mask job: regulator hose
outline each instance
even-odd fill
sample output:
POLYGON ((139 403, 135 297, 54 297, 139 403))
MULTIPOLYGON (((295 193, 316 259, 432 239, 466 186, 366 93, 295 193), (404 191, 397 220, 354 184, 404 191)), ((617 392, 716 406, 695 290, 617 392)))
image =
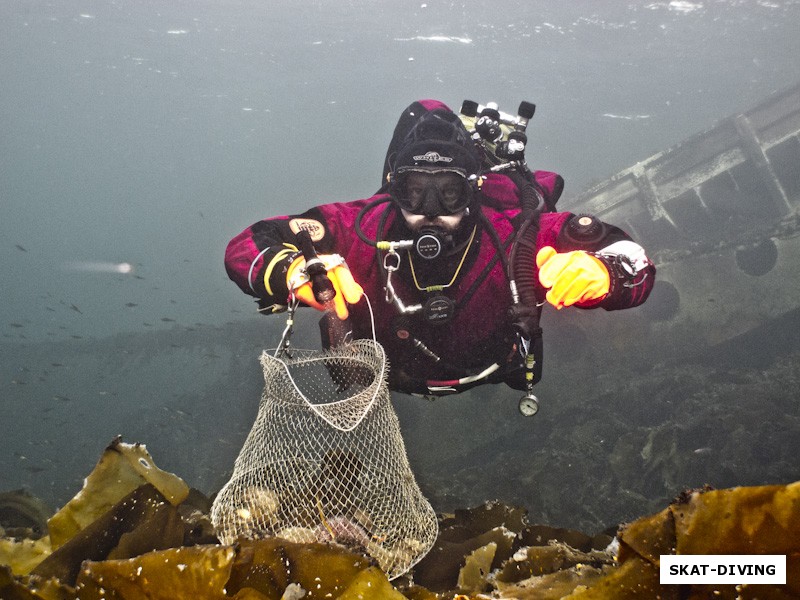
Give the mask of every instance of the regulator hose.
POLYGON ((390 201, 392 197, 388 196, 383 196, 371 201, 363 207, 361 209, 357 215, 355 221, 355 229, 358 236, 363 242, 373 247, 376 247, 378 240, 369 239, 361 227, 362 220, 366 213, 379 205, 390 201))
POLYGON ((522 337, 529 341, 526 360, 526 383, 529 394, 533 385, 541 380, 543 365, 543 339, 540 324, 541 308, 537 294, 537 282, 535 265, 539 224, 539 217, 542 211, 543 198, 533 182, 523 174, 516 173, 509 175, 520 192, 520 201, 522 208, 520 215, 520 225, 511 248, 509 259, 509 280, 515 283, 519 301, 510 308, 510 316, 514 326, 522 337))
POLYGON ((541 210, 542 196, 531 181, 526 177, 518 173, 514 173, 509 175, 519 190, 522 209, 520 215, 520 226, 510 253, 509 264, 509 279, 515 281, 521 304, 528 308, 536 307, 539 301, 537 294, 537 286, 535 265, 537 245, 538 228, 538 221, 541 210))

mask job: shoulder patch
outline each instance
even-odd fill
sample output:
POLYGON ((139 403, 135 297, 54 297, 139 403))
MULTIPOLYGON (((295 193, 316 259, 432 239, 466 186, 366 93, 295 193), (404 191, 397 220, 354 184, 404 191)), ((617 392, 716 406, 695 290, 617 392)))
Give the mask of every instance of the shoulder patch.
POLYGON ((325 236, 325 230, 323 225, 319 221, 312 219, 296 218, 289 221, 290 230, 295 234, 303 230, 308 231, 313 242, 318 242, 325 236))

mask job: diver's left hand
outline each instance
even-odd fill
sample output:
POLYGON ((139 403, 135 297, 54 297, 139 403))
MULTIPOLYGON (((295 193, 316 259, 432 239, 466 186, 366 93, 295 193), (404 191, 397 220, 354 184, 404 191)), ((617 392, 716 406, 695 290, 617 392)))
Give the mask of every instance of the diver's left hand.
POLYGON ((559 253, 552 247, 548 246, 538 251, 536 258, 540 283, 549 290, 546 295, 546 300, 558 309, 575 304, 603 298, 610 290, 610 277, 607 268, 598 258, 584 251, 574 251, 559 253))
POLYGON ((311 282, 305 270, 306 262, 302 256, 296 259, 287 270, 287 287, 305 304, 323 312, 331 308, 331 304, 339 319, 344 320, 349 316, 347 305, 357 303, 363 295, 363 289, 354 279, 352 274, 343 258, 337 254, 329 255, 323 254, 318 257, 324 265, 327 271, 326 275, 332 284, 335 294, 328 306, 322 304, 316 299, 311 282))

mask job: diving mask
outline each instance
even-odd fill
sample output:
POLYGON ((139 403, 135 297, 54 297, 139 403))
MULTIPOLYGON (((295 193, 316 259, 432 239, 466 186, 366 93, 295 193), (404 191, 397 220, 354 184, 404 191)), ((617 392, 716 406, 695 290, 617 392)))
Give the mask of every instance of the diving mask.
POLYGON ((399 172, 391 193, 399 207, 411 213, 423 215, 430 218, 439 216, 456 214, 466 209, 472 201, 472 189, 467 179, 457 171, 425 171, 410 170, 399 172))

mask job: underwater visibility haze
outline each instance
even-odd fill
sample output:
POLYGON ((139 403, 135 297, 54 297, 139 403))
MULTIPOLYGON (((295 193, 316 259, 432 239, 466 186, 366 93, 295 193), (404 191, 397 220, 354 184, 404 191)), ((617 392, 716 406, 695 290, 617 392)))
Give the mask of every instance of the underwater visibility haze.
MULTIPOLYGON (((0 333, 0 492, 24 487, 56 508, 74 495, 104 447, 119 433, 128 442, 143 442, 159 464, 209 495, 225 482, 256 411, 263 381, 257 359, 261 349, 277 345, 284 317, 264 318, 227 277, 221 260, 228 240, 258 218, 301 211, 319 203, 368 197, 377 189, 387 145, 399 113, 416 98, 437 98, 457 110, 464 99, 495 103, 512 114, 523 99, 538 106, 528 130, 528 164, 560 173, 567 183, 559 208, 570 211, 584 190, 800 82, 800 0, 594 1, 426 1, 84 0, 5 0, 0 6, 0 333)), ((657 508, 687 487, 785 483, 800 479, 800 416, 796 403, 800 345, 787 333, 797 325, 797 305, 789 303, 764 316, 755 303, 743 337, 726 335, 707 353, 685 330, 648 328, 647 304, 628 315, 546 313, 544 321, 547 352, 539 415, 527 420, 517 413, 518 392, 491 386, 433 403, 404 396, 394 397, 412 467, 425 493, 439 511, 496 498, 527 507, 534 521, 595 531, 657 508), (594 321, 602 335, 586 340, 574 332, 591 330, 594 321)), ((740 301, 732 281, 722 281, 697 304, 713 323, 715 306, 740 301)), ((317 315, 304 310, 295 344, 315 348, 317 315)), ((769 295, 775 289, 741 272, 735 276, 769 295)), ((685 277, 686 285, 704 289, 701 268, 685 277)))

